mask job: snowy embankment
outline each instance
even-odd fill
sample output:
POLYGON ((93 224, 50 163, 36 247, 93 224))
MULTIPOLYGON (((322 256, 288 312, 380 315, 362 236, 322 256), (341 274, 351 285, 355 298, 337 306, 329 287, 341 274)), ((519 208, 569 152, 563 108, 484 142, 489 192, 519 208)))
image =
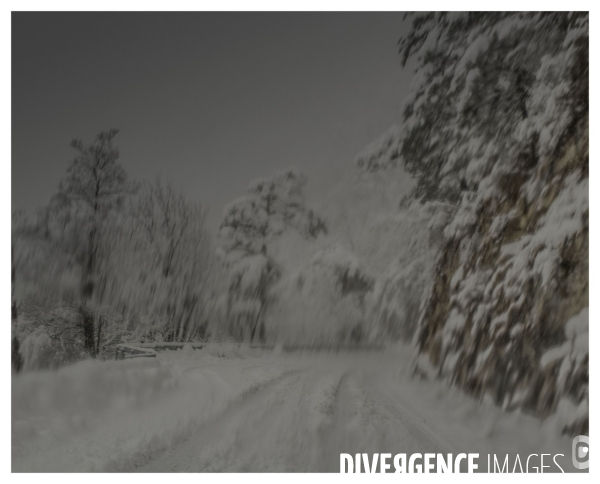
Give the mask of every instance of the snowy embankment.
POLYGON ((185 440, 203 422, 212 417, 245 392, 252 390, 283 373, 286 367, 265 365, 258 350, 240 349, 234 346, 213 345, 201 350, 186 349, 159 353, 157 358, 142 358, 120 361, 86 361, 55 371, 32 372, 12 377, 12 471, 116 471, 129 469, 185 440))

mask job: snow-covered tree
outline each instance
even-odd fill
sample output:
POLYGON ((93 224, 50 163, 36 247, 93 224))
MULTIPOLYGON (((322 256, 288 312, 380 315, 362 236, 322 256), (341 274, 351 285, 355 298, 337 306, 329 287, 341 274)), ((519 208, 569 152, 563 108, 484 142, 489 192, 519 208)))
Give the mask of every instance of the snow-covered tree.
POLYGON ((77 139, 71 145, 77 153, 67 170, 67 174, 60 182, 58 191, 48 204, 32 216, 13 215, 13 245, 15 249, 15 269, 20 280, 19 295, 23 303, 22 312, 25 318, 47 328, 54 327, 57 320, 51 313, 53 307, 77 307, 78 317, 68 331, 50 331, 47 335, 61 347, 72 344, 65 339, 72 328, 82 335, 72 341, 76 345, 81 344, 83 351, 89 356, 96 356, 100 350, 106 323, 105 295, 107 287, 113 284, 119 272, 111 272, 109 243, 115 236, 125 202, 135 189, 135 184, 128 181, 126 173, 118 161, 119 154, 112 141, 118 130, 109 130, 98 135, 92 144, 85 145, 77 139))
MULTIPOLYGON (((563 74, 551 84, 557 88, 547 100, 549 106, 566 102, 564 89, 569 85, 568 62, 562 61, 573 56, 578 31, 585 29, 586 14, 559 12, 489 12, 449 13, 439 12, 412 14, 412 30, 398 42, 403 64, 416 63, 412 92, 405 101, 403 136, 400 152, 407 169, 418 177, 416 195, 421 199, 440 199, 454 203, 460 201, 463 193, 477 189, 479 183, 498 162, 507 163, 520 155, 535 158, 524 163, 534 163, 542 125, 535 130, 514 128, 529 123, 532 115, 531 97, 540 92, 536 87, 540 67, 551 58, 563 66, 563 74)), ((557 111, 552 119, 546 118, 545 123, 562 123, 557 111)))
POLYGON ((566 401, 579 409, 561 430, 582 433, 587 429, 587 412, 580 409, 587 404, 587 394, 562 385, 561 363, 582 382, 587 381, 587 357, 579 351, 576 365, 569 365, 565 354, 547 364, 543 354, 574 335, 568 322, 588 306, 588 13, 555 12, 480 13, 428 13, 412 15, 412 29, 399 43, 403 63, 416 66, 412 92, 406 100, 402 136, 397 146, 403 163, 418 181, 414 195, 419 201, 436 200, 446 202, 452 207, 421 316, 416 341, 419 350, 427 354, 441 375, 449 378, 477 396, 491 395, 500 406, 524 408, 544 417, 566 401))
POLYGON ((113 145, 113 140, 119 130, 113 129, 99 133, 92 144, 86 145, 80 140, 75 140, 70 144, 78 153, 67 170, 67 176, 61 180, 58 191, 51 204, 71 229, 71 248, 76 255, 81 267, 80 297, 81 309, 81 322, 85 349, 91 356, 95 356, 96 350, 93 309, 89 307, 93 300, 101 301, 104 289, 108 281, 108 274, 101 268, 111 254, 103 250, 103 244, 110 230, 110 224, 114 222, 114 217, 122 207, 126 197, 135 191, 135 186, 129 182, 125 171, 118 161, 119 152, 113 145))
POLYGON ((134 329, 137 338, 159 339, 167 341, 186 341, 205 337, 211 308, 214 303, 211 291, 215 286, 216 271, 213 245, 205 225, 206 212, 202 207, 189 201, 184 195, 177 193, 171 183, 166 183, 157 178, 154 183, 144 185, 132 207, 128 217, 121 226, 121 231, 111 248, 114 271, 126 269, 126 275, 119 277, 110 298, 121 305, 127 314, 135 314, 139 322, 134 329))
POLYGON ((356 344, 368 340, 370 327, 366 319, 365 297, 373 285, 373 278, 353 253, 347 248, 338 243, 334 243, 321 250, 317 250, 309 260, 286 272, 273 288, 273 303, 268 316, 267 328, 277 341, 292 344, 324 344, 332 346, 345 343, 356 344))
POLYGON ((294 168, 276 173, 269 179, 256 180, 249 185, 247 194, 226 207, 218 235, 221 255, 229 273, 228 326, 232 335, 239 339, 254 340, 265 340, 265 315, 270 299, 269 293, 271 285, 279 277, 281 261, 275 259, 270 249, 272 243, 289 231, 299 234, 303 239, 313 239, 327 231, 324 221, 304 205, 303 187, 306 183, 306 176, 294 168))
POLYGON ((324 222, 311 210, 306 208, 304 204, 303 189, 306 183, 306 176, 297 170, 290 169, 275 173, 271 179, 257 179, 249 185, 246 195, 233 202, 224 209, 224 216, 219 231, 219 239, 224 250, 228 252, 236 250, 241 250, 248 253, 265 253, 268 242, 288 229, 293 228, 308 237, 315 237, 320 233, 327 233, 324 222))

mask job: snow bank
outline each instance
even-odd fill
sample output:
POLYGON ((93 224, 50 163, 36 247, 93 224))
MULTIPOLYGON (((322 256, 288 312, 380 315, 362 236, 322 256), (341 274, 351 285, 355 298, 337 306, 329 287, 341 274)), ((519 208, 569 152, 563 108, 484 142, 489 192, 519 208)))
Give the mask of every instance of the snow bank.
POLYGON ((206 420, 215 416, 246 391, 280 375, 285 369, 284 364, 268 368, 259 357, 262 352, 230 343, 209 345, 201 350, 193 350, 189 345, 182 350, 160 352, 156 358, 141 358, 110 362, 86 361, 55 371, 31 372, 12 377, 12 471, 127 471, 157 454, 163 452, 185 439, 206 420), (242 370, 239 364, 240 358, 246 358, 242 370))
POLYGON ((27 433, 13 432, 13 444, 18 446, 33 436, 40 436, 47 440, 59 439, 69 433, 88 426, 102 416, 114 411, 120 411, 142 407, 155 398, 173 390, 179 382, 171 370, 154 359, 140 358, 115 362, 84 361, 56 371, 27 372, 12 379, 12 420, 18 429, 29 428, 27 433))
POLYGON ((26 337, 20 345, 19 351, 23 359, 23 370, 27 371, 47 368, 51 365, 54 354, 50 337, 40 329, 38 329, 26 337))

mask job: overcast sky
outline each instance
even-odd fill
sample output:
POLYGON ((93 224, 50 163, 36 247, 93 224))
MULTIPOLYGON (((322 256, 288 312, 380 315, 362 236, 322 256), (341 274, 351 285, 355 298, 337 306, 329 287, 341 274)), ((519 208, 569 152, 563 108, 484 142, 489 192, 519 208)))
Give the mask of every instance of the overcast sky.
POLYGON ((34 209, 48 201, 74 154, 68 143, 75 137, 91 142, 97 132, 114 126, 122 131, 114 141, 121 153, 121 162, 133 179, 151 179, 160 173, 191 198, 209 207, 211 230, 216 230, 223 206, 244 193, 249 181, 293 165, 305 171, 312 187, 327 186, 360 150, 401 117, 400 106, 410 80, 400 66, 396 43, 403 30, 402 13, 78 13, 12 13, 12 208, 34 209))

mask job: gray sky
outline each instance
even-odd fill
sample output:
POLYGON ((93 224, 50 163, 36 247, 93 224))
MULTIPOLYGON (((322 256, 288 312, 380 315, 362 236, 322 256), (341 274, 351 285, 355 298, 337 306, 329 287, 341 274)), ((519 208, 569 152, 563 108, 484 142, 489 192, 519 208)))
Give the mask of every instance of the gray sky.
POLYGON ((401 68, 396 43, 403 30, 402 13, 385 13, 12 13, 12 208, 34 209, 48 201, 74 154, 68 143, 75 137, 91 142, 97 132, 114 126, 122 131, 114 141, 121 151, 121 161, 132 178, 143 180, 162 174, 193 199, 210 208, 209 222, 213 231, 218 226, 223 206, 244 193, 249 181, 293 165, 304 171, 314 189, 332 182, 361 149, 401 117, 400 106, 411 79, 401 68))

